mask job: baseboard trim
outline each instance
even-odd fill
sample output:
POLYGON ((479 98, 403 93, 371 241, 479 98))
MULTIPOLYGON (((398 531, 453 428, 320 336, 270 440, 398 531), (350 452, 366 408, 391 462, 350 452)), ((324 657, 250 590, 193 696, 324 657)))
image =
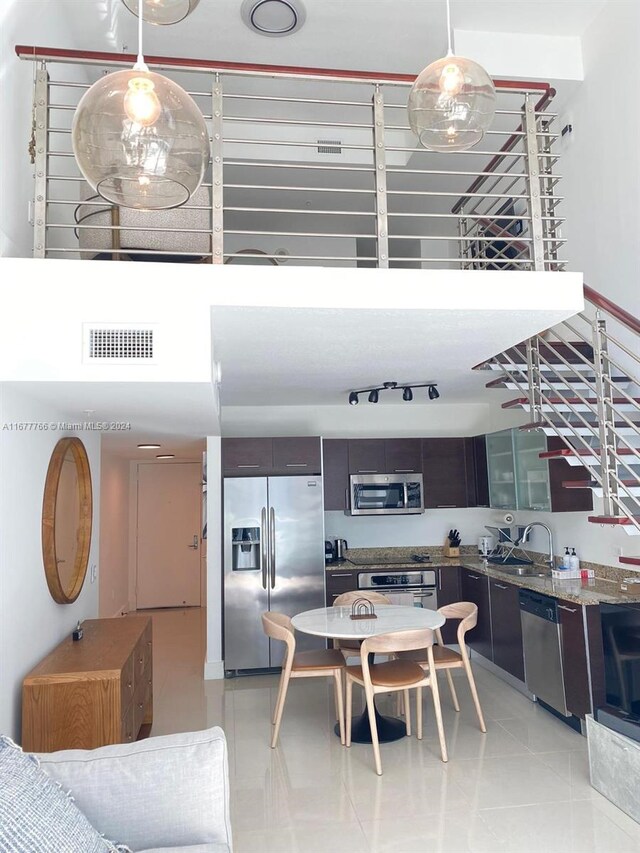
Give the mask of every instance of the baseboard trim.
POLYGON ((223 661, 205 661, 204 670, 204 680, 220 680, 224 679, 224 665, 223 661))
POLYGON ((508 684, 531 701, 536 701, 534 695, 529 691, 524 683, 501 668, 496 665, 491 661, 471 649, 470 656, 471 661, 481 667, 487 670, 508 684))

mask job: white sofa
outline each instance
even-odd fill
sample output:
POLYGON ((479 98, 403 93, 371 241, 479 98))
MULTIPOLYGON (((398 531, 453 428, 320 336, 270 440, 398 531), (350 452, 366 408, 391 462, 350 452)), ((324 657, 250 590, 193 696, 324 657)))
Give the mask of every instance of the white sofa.
POLYGON ((42 768, 73 795, 76 803, 96 829, 114 842, 127 845, 136 853, 232 853, 232 844, 229 811, 228 761, 226 740, 222 729, 216 727, 209 730, 151 738, 130 744, 108 746, 93 750, 71 750, 39 755, 42 768))

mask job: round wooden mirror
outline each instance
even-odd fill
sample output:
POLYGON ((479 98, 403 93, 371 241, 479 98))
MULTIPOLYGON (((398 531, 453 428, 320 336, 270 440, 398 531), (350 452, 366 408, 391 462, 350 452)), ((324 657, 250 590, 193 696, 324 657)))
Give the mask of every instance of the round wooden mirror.
POLYGON ((47 583, 52 596, 57 603, 65 604, 74 602, 80 593, 86 576, 92 528, 92 488, 89 462, 85 447, 79 438, 71 437, 62 439, 56 444, 49 463, 44 492, 42 519, 42 536, 43 558, 47 583))

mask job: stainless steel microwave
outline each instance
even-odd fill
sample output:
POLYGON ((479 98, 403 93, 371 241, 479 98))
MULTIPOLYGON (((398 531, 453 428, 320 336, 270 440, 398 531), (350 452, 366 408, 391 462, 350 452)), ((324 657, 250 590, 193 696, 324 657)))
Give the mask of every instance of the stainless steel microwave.
POLYGON ((424 513, 423 474, 410 473, 408 474, 362 474, 350 476, 350 492, 349 509, 345 512, 350 515, 417 514, 424 513))

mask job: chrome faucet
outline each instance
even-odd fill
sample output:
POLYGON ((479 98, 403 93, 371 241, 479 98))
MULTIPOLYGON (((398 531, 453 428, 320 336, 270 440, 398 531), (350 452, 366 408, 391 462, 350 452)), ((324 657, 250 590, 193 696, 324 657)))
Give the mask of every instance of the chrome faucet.
POLYGON ((516 543, 519 546, 522 542, 526 540, 532 528, 536 526, 542 527, 547 532, 549 540, 549 557, 544 561, 552 570, 555 566, 553 543, 553 537, 551 529, 544 523, 536 521, 527 525, 523 531, 522 535, 516 543))

